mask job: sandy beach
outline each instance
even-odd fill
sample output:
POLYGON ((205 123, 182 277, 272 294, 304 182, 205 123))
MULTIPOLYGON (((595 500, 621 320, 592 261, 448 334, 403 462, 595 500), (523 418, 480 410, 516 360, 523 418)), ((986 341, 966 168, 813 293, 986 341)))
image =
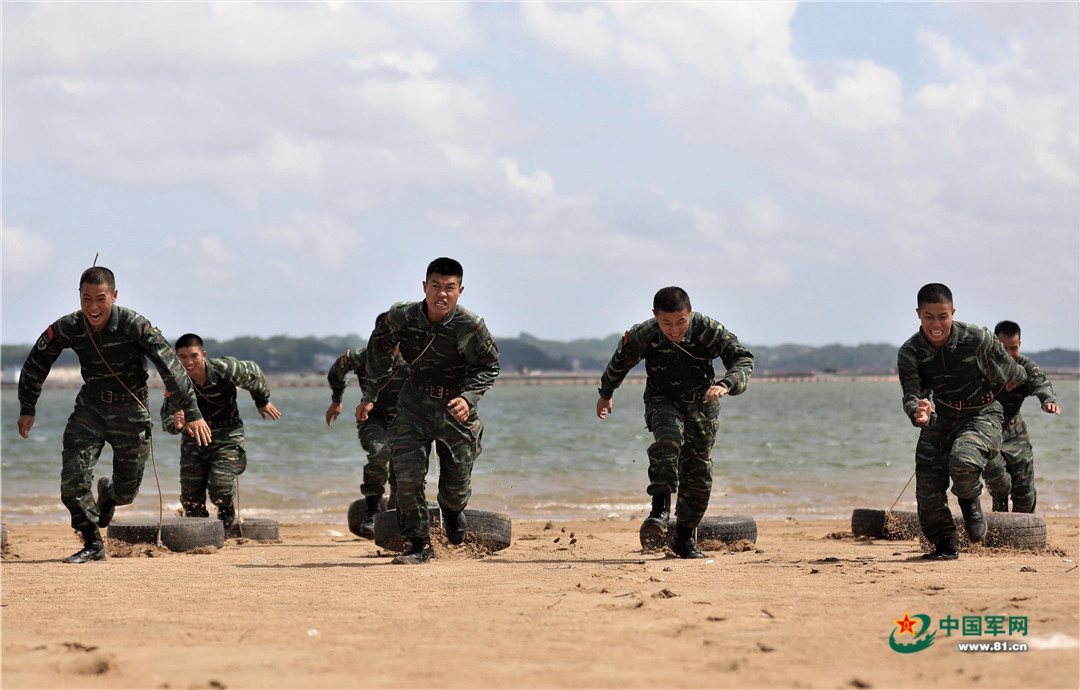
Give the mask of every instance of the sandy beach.
POLYGON ((2 683, 4 688, 301 688, 430 687, 445 688, 730 687, 1075 688, 1080 685, 1078 519, 1049 518, 1048 547, 1040 552, 968 551, 956 562, 922 562, 918 542, 855 539, 846 520, 760 520, 757 544, 707 552, 708 561, 690 561, 639 552, 636 521, 514 521, 512 547, 486 556, 437 545, 437 559, 422 567, 396 566, 374 544, 352 537, 344 524, 282 523, 280 543, 232 540, 210 553, 171 553, 109 545, 110 559, 78 566, 58 562, 80 545, 69 529, 59 525, 10 525, 10 544, 2 563, 2 683), (937 633, 934 644, 917 653, 897 653, 888 644, 898 619, 927 615, 937 633), (967 617, 985 621, 1000 616, 1026 620, 1027 634, 947 636, 939 621, 967 617), (1025 643, 1024 652, 961 652, 957 642, 1025 643))

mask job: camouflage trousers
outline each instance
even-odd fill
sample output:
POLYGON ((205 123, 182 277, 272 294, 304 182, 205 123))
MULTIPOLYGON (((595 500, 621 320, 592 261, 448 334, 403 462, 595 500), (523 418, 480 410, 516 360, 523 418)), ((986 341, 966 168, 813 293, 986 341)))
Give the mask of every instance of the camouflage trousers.
MULTIPOLYGON (((1034 513, 1037 496, 1034 480, 1034 464, 1033 451, 1028 434, 1027 428, 1022 415, 1018 414, 1004 425, 1001 452, 1011 481, 1012 511, 1019 513, 1034 513)), ((1010 493, 991 486, 989 491, 995 498, 1008 497, 1010 493)))
POLYGON ((978 499, 982 492, 984 478, 991 492, 1002 491, 1007 494, 1010 486, 1010 479, 1000 454, 1002 410, 997 402, 986 407, 958 416, 939 414, 935 426, 921 431, 916 450, 916 494, 920 524, 927 539, 933 544, 956 533, 956 529, 948 503, 947 493, 951 479, 953 493, 960 499, 978 499))
POLYGON ((382 497, 385 485, 389 482, 390 490, 389 507, 392 509, 396 507, 397 480, 391 462, 392 452, 389 437, 389 427, 392 420, 372 415, 364 422, 357 422, 358 437, 368 457, 364 467, 361 488, 361 494, 366 497, 382 497))
POLYGON ((199 446, 193 437, 184 434, 181 443, 180 476, 180 498, 186 517, 209 517, 206 505, 207 495, 219 511, 234 509, 237 489, 237 476, 246 470, 246 452, 244 446, 244 426, 240 423, 212 431, 212 443, 207 446, 199 446))
POLYGON ((647 396, 645 400, 645 417, 647 428, 654 434, 654 442, 648 449, 650 482, 646 492, 650 495, 677 493, 676 515, 678 524, 688 527, 697 527, 708 508, 712 485, 712 463, 710 455, 717 434, 720 405, 718 401, 689 403, 660 396, 647 396))
POLYGON ((97 526, 99 515, 92 489, 94 468, 106 443, 112 447, 113 455, 111 499, 116 505, 127 505, 133 502, 140 488, 146 461, 149 457, 152 424, 150 414, 133 400, 106 404, 93 401, 90 393, 80 390, 74 409, 67 422, 63 436, 61 483, 61 500, 70 512, 72 528, 81 531, 97 526))
POLYGON ((393 470, 397 478, 397 500, 398 518, 401 535, 407 539, 430 538, 429 514, 425 492, 431 445, 434 441, 439 466, 438 487, 438 504, 445 511, 462 511, 471 497, 471 474, 474 462, 482 450, 483 425, 474 406, 465 422, 456 421, 446 408, 449 398, 433 398, 407 384, 399 395, 397 414, 390 426, 393 470))

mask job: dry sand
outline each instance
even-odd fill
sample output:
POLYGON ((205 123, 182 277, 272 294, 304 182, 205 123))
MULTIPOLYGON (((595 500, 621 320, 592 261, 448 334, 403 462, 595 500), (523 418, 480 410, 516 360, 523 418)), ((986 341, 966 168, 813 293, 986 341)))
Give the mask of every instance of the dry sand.
POLYGON ((1047 550, 1038 553, 971 550, 952 563, 922 562, 918 543, 856 540, 843 520, 762 520, 755 549, 708 552, 709 561, 687 561, 638 551, 636 521, 513 522, 514 542, 509 549, 481 558, 442 546, 433 562, 419 567, 395 566, 374 544, 351 537, 343 524, 283 523, 280 543, 228 541, 223 549, 207 554, 139 553, 78 566, 58 562, 80 546, 67 527, 11 524, 10 547, 2 563, 2 683, 4 688, 61 688, 644 687, 1077 688, 1080 683, 1078 636, 1078 518, 1051 518, 1047 550), (896 653, 888 641, 904 614, 930 616, 934 630, 944 617, 1026 616, 1029 634, 996 638, 1030 645, 1025 653, 963 653, 956 642, 995 638, 939 634, 932 647, 913 654, 896 653))

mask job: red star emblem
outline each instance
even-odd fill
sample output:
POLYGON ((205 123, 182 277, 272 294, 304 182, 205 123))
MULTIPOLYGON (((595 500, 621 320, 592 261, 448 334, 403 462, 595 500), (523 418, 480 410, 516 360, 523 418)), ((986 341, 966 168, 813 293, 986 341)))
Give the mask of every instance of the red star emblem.
POLYGON ((910 633, 914 637, 915 635, 914 630, 914 626, 918 619, 914 620, 910 619, 907 612, 905 612, 905 617, 901 620, 894 620, 894 622, 900 626, 899 634, 906 632, 910 633))

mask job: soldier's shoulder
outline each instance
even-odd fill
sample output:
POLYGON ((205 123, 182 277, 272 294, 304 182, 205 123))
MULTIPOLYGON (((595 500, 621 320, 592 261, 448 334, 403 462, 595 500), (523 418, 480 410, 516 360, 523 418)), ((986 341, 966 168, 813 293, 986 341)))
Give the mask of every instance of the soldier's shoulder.
POLYGON ((483 323, 484 319, 477 314, 466 308, 460 305, 456 305, 457 312, 454 320, 464 324, 475 325, 483 323))
POLYGON ((130 308, 115 305, 117 321, 116 326, 118 331, 125 332, 137 337, 153 339, 162 337, 160 329, 154 326, 148 318, 130 308))
POLYGON ((917 331, 906 340, 899 348, 899 354, 902 355, 906 354, 917 355, 926 349, 926 342, 921 333, 917 331))
POLYGON ((725 332, 727 330, 723 323, 717 319, 701 312, 692 312, 692 324, 698 327, 704 328, 708 331, 725 332))
POLYGON ((646 321, 638 323, 630 327, 626 332, 624 339, 638 340, 642 342, 652 342, 660 332, 659 324, 655 317, 646 321))
POLYGON ((59 331, 69 333, 78 330, 82 330, 81 326, 82 312, 79 310, 63 316, 55 320, 49 327, 55 331, 59 331))
POLYGON ((993 335, 988 328, 975 324, 966 322, 954 321, 952 325, 956 331, 960 340, 970 340, 974 339, 983 340, 993 335))

